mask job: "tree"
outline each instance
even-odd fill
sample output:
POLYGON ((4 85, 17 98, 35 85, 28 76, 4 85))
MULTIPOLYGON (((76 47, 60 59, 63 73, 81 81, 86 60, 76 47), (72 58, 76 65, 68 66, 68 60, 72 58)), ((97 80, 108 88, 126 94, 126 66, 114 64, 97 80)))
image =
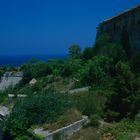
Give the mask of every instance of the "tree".
POLYGON ((69 53, 71 57, 77 58, 80 57, 81 53, 81 49, 79 45, 72 45, 69 49, 69 53))
POLYGON ((96 40, 94 47, 94 54, 97 55, 99 54, 100 50, 101 49, 108 44, 112 42, 111 39, 111 37, 106 33, 104 33, 100 35, 96 40))
POLYGON ((119 44, 112 42, 111 37, 107 34, 105 33, 103 34, 97 38, 96 43, 95 41, 95 46, 93 47, 93 51, 94 55, 101 55, 105 56, 110 57, 112 58, 115 64, 119 61, 122 60, 126 59, 126 53, 124 47, 119 44))
MULTIPOLYGON (((120 62, 117 63, 115 67, 116 75, 114 85, 115 90, 115 94, 110 98, 109 103, 107 107, 109 111, 114 113, 118 115, 113 117, 115 118, 113 119, 118 119, 118 120, 124 117, 125 117, 130 114, 132 106, 133 106, 133 101, 135 94, 134 94, 135 92, 133 86, 134 75, 133 74, 131 71, 130 66, 120 61, 120 62)), ((109 115, 111 115, 110 112, 109 115)))
POLYGON ((109 74, 110 74, 110 72, 112 65, 112 59, 109 58, 104 56, 96 56, 94 57, 93 58, 93 59, 88 61, 88 63, 84 66, 83 67, 83 68, 79 70, 78 75, 79 78, 82 85, 91 85, 96 84, 96 85, 100 84, 104 81, 106 76, 109 74))
POLYGON ((94 54, 93 48, 85 48, 85 50, 84 50, 82 55, 82 59, 86 61, 90 59, 93 59, 91 58, 95 55, 94 54))
POLYGON ((124 49, 122 48, 123 47, 115 43, 108 43, 108 44, 104 46, 101 48, 100 47, 99 55, 107 56, 108 57, 112 58, 115 64, 119 61, 121 60, 125 60, 126 57, 124 49))
POLYGON ((81 59, 74 59, 73 58, 65 60, 63 67, 60 73, 61 76, 64 77, 68 77, 73 75, 81 68, 82 64, 81 59))

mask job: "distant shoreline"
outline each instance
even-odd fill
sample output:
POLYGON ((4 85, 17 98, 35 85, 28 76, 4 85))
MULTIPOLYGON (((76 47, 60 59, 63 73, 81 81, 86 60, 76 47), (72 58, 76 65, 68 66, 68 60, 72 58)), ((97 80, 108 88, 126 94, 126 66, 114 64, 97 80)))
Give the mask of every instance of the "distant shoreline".
POLYGON ((1 68, 3 66, 19 66, 23 64, 28 62, 29 61, 33 59, 35 59, 47 62, 49 59, 62 59, 67 57, 69 55, 65 54, 48 54, 44 55, 44 54, 42 55, 0 55, 0 64, 1 68))

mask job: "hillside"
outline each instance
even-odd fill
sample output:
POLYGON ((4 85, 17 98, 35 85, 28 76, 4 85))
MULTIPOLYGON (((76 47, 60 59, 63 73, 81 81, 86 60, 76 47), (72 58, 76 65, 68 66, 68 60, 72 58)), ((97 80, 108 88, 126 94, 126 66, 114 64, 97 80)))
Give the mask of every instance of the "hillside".
POLYGON ((80 119, 83 114, 89 117, 89 123, 82 129, 71 137, 71 140, 81 139, 82 140, 94 140, 98 139, 105 140, 103 139, 112 140, 124 140, 133 139, 139 136, 140 131, 139 124, 139 114, 140 106, 139 108, 140 96, 140 60, 140 53, 134 54, 131 57, 126 54, 126 50, 122 46, 112 42, 111 38, 106 34, 102 34, 97 40, 94 46, 90 48, 86 48, 82 53, 78 45, 74 45, 69 49, 70 57, 66 59, 50 60, 48 63, 39 61, 34 63, 30 62, 25 64, 20 68, 23 73, 23 80, 14 87, 1 91, 1 105, 10 106, 11 104, 13 108, 10 114, 6 117, 1 125, 3 128, 3 140, 36 140, 45 139, 41 136, 33 135, 29 135, 29 132, 41 129, 42 128, 46 131, 55 130, 69 125, 80 119), (8 94, 14 94, 14 98, 9 101, 8 94), (68 92, 72 89, 78 89, 77 92, 68 92), (26 95, 21 98, 17 95, 26 95), (88 90, 82 87, 90 87, 88 90))
POLYGON ((9 108, 10 114, 3 118, 0 124, 3 131, 2 140, 43 140, 49 137, 59 140, 69 138, 72 140, 99 140, 97 139, 106 140, 133 140, 139 136, 140 132, 140 104, 139 106, 140 98, 140 51, 131 51, 128 41, 125 37, 123 43, 114 41, 113 36, 104 31, 98 35, 94 45, 82 51, 79 45, 72 45, 69 49, 69 57, 64 59, 59 59, 49 60, 48 62, 36 61, 31 61, 22 65, 19 69, 23 73, 11 73, 15 68, 11 69, 7 74, 8 67, 7 70, 1 67, 0 71, 1 79, 0 88, 2 89, 0 92, 0 106, 9 108))

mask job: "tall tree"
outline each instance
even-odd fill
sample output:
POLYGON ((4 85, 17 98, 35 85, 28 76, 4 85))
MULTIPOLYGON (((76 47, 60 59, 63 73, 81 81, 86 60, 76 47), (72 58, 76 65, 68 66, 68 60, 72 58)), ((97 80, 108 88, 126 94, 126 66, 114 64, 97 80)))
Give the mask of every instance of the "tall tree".
MULTIPOLYGON (((135 96, 134 92, 135 93, 133 85, 134 76, 131 70, 130 66, 120 61, 120 62, 117 63, 115 67, 116 75, 114 83, 114 87, 116 92, 111 98, 109 102, 110 102, 107 108, 114 112, 115 112, 119 115, 115 116, 114 115, 114 119, 120 119, 130 114, 132 105, 133 105, 133 99, 135 96)), ((111 118, 113 119, 113 117, 111 118)))
POLYGON ((69 48, 69 52, 70 56, 75 58, 79 58, 81 54, 81 50, 80 46, 75 44, 75 45, 70 46, 69 48))

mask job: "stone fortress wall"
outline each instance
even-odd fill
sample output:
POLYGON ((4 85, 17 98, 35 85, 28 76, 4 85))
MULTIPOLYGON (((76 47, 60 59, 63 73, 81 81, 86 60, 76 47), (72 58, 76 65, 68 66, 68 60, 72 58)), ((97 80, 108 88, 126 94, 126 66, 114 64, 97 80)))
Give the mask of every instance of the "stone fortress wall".
POLYGON ((0 90, 2 91, 11 86, 12 87, 13 87, 21 81, 23 77, 23 72, 15 72, 17 73, 9 72, 5 72, 4 74, 0 79, 0 90))
POLYGON ((99 24, 99 26, 97 28, 97 39, 102 33, 106 33, 110 36, 111 36, 113 41, 122 45, 123 45, 122 39, 127 40, 128 40, 130 45, 131 49, 135 51, 140 50, 140 5, 138 6, 137 6, 116 16, 110 19, 106 20, 99 24))

